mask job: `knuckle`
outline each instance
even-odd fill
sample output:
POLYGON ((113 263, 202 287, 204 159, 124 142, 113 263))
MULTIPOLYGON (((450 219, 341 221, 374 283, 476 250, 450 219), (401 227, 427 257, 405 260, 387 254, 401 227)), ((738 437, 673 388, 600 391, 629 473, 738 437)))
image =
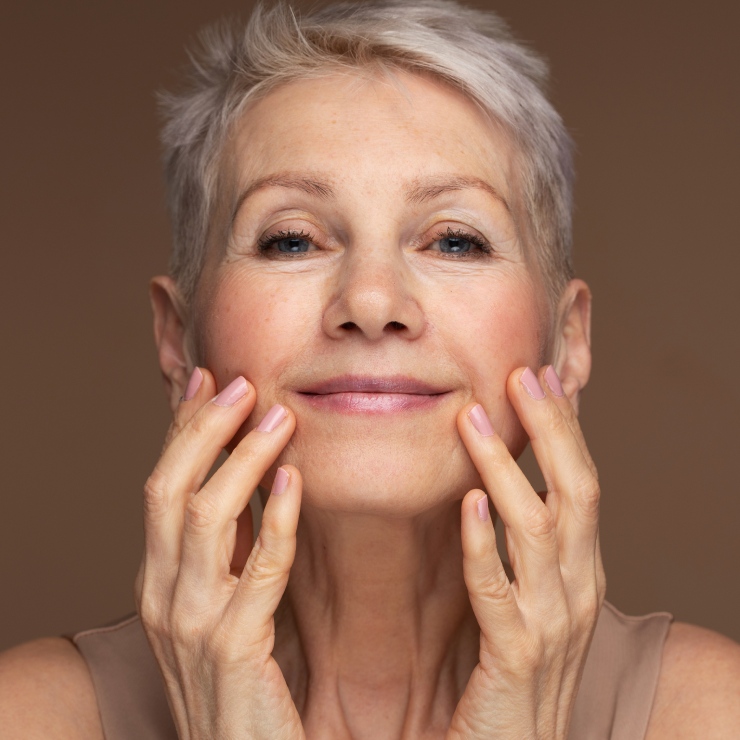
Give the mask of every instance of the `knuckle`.
POLYGON ((597 590, 591 595, 586 596, 580 599, 575 609, 574 624, 578 630, 583 626, 590 626, 596 623, 600 609, 600 605, 597 590))
POLYGON ((200 436, 208 432, 211 426, 209 415, 202 412, 206 409, 201 409, 201 412, 197 413, 188 421, 186 426, 189 426, 189 432, 196 436, 200 436))
POLYGON ((167 630, 168 636, 172 643, 183 646, 194 645, 200 641, 201 633, 201 628, 197 621, 182 614, 178 618, 171 621, 167 630))
POLYGON ((490 600, 499 601, 509 598, 511 591, 511 585, 504 571, 500 570, 489 575, 484 581, 482 588, 483 595, 490 600))
POLYGON ((539 541, 549 541, 554 537, 556 525, 555 520, 552 514, 545 504, 538 500, 530 509, 525 515, 525 528, 532 539, 539 541))
POLYGON ((166 478, 157 467, 149 477, 146 482, 143 489, 144 499, 144 508, 145 518, 156 519, 160 518, 168 511, 170 500, 166 478))
POLYGON ((165 631, 170 641, 174 644, 201 650, 205 640, 211 631, 212 623, 211 615, 208 609, 196 605, 185 595, 181 594, 174 598, 162 623, 162 627, 165 631))
POLYGON ((185 512, 185 529, 187 533, 196 535, 210 532, 219 522, 218 510, 212 501, 206 495, 200 494, 193 496, 187 505, 185 512))
POLYGON ((260 467, 264 461, 258 450, 254 446, 254 437, 250 438, 245 438, 244 442, 248 440, 247 444, 241 443, 232 453, 230 457, 231 464, 235 467, 237 473, 248 475, 254 472, 255 469, 260 467))
POLYGON ((268 583, 287 578, 289 570, 288 566, 269 543, 266 546, 263 534, 259 534, 245 566, 245 572, 250 581, 268 583))
POLYGON ((144 629, 146 633, 160 641, 168 637, 168 627, 167 622, 159 605, 150 597, 143 596, 139 608, 139 615, 144 629))
POLYGON ((590 520, 598 518, 600 503, 600 488, 597 481, 591 474, 587 475, 577 484, 575 494, 575 501, 581 513, 590 520))

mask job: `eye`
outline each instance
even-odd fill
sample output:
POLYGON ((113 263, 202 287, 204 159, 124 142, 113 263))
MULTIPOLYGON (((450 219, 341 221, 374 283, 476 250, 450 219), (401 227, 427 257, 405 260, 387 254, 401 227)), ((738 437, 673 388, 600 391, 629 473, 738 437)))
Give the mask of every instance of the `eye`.
POLYGON ((275 233, 269 234, 261 238, 258 243, 258 248, 260 253, 265 254, 284 255, 288 256, 304 254, 312 250, 314 237, 310 234, 302 231, 280 231, 275 233))
POLYGON ((471 256, 472 257, 478 257, 491 253, 491 247, 485 240, 480 237, 461 230, 454 230, 448 227, 447 231, 437 234, 437 240, 432 244, 439 244, 438 251, 443 254, 451 255, 457 257, 471 256))

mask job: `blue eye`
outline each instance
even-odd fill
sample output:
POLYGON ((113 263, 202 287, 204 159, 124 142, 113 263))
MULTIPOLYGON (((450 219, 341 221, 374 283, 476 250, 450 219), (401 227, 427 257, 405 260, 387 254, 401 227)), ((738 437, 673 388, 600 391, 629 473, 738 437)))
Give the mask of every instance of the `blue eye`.
POLYGON ((480 257, 490 253, 491 249, 490 245, 481 237, 461 231, 454 231, 448 228, 447 232, 438 234, 437 239, 435 243, 439 245, 439 252, 447 255, 464 257, 468 256, 473 257, 480 257))
POLYGON ((308 241, 304 239, 294 238, 289 238, 281 239, 275 242, 278 251, 283 252, 296 253, 308 251, 310 245, 308 241))
POLYGON ((313 237, 309 234, 302 232, 281 231, 276 233, 270 234, 260 239, 258 243, 259 252, 267 255, 271 254, 296 255, 301 255, 310 251, 313 244, 313 237))
POLYGON ((462 253, 469 252, 473 245, 469 240, 459 237, 445 237, 440 240, 440 251, 444 253, 462 253))

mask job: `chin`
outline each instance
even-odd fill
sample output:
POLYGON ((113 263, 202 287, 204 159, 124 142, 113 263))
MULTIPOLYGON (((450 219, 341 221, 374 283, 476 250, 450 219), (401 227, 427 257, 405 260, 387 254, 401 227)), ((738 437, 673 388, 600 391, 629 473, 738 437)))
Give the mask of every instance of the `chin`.
POLYGON ((418 515, 444 504, 461 500, 469 489, 483 486, 480 478, 461 442, 450 446, 445 454, 435 453, 435 448, 417 450, 410 444, 353 444, 349 441, 335 442, 329 447, 303 444, 297 439, 296 444, 288 445, 279 462, 293 464, 300 470, 303 480, 303 505, 331 511, 391 517, 408 517, 418 515))

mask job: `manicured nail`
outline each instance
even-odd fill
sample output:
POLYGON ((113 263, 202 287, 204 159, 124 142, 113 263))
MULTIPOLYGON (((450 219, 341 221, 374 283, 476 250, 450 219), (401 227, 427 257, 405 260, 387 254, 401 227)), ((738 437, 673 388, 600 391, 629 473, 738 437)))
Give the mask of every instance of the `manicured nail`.
POLYGON ((481 521, 485 521, 489 518, 488 497, 484 496, 477 501, 477 509, 479 518, 481 521))
POLYGON ((281 405, 276 404, 269 410, 257 428, 258 431, 270 433, 287 417, 287 413, 281 405))
POLYGON ((248 386, 246 380, 241 376, 239 376, 220 392, 213 401, 217 406, 228 407, 233 405, 247 393, 248 386))
POLYGON ((547 385, 556 397, 561 397, 565 394, 560 380, 557 373, 551 364, 549 365, 544 374, 544 379, 547 385))
POLYGON ((471 422, 478 432, 483 436, 493 436, 495 432, 487 415, 482 406, 479 403, 468 412, 468 416, 471 422))
POLYGON ((281 495, 285 490, 289 481, 289 475, 283 468, 278 468, 274 480, 271 492, 271 495, 281 495))
POLYGON ((203 380, 203 375, 200 369, 196 366, 193 371, 187 385, 183 398, 184 401, 191 400, 197 392, 203 380))
POLYGON ((545 393, 532 370, 528 366, 520 377, 520 381, 532 398, 536 400, 540 400, 545 398, 545 393))

